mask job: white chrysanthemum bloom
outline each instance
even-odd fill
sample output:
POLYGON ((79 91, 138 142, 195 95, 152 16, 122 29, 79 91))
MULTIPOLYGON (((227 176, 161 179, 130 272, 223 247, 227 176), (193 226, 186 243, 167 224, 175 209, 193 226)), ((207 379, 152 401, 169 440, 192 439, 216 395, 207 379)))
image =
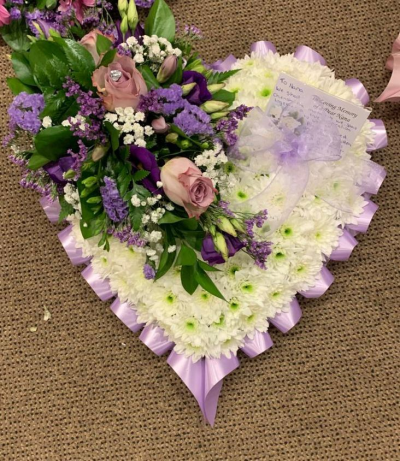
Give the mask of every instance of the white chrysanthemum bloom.
MULTIPOLYGON (((267 270, 261 270, 247 254, 239 252, 225 264, 217 266, 220 272, 207 272, 227 301, 211 296, 199 286, 192 297, 182 288, 179 267, 174 267, 157 281, 146 280, 143 273, 147 249, 133 249, 111 237, 109 253, 98 247, 99 236, 85 241, 81 235, 78 218, 71 217, 75 239, 85 256, 91 256, 94 269, 101 276, 109 279, 112 288, 120 297, 135 306, 140 322, 158 324, 175 344, 175 351, 192 357, 196 360, 204 356, 215 357, 237 353, 237 349, 243 345, 246 337, 252 338, 256 330, 262 332, 268 329, 268 319, 283 311, 287 311, 289 302, 298 291, 303 291, 313 286, 325 260, 336 246, 344 225, 355 222, 366 202, 353 182, 360 183, 367 173, 370 156, 366 151, 366 146, 373 141, 372 123, 367 121, 348 152, 337 162, 311 162, 307 187, 291 213, 267 238, 273 243, 272 252, 267 261, 267 270)), ((263 57, 253 54, 237 62, 233 68, 243 69, 227 81, 226 89, 236 93, 235 107, 244 104, 265 109, 275 86, 278 75, 283 72, 333 95, 359 105, 350 88, 341 80, 335 80, 333 71, 317 63, 300 62, 291 55, 281 56, 269 53, 263 57)), ((275 179, 274 166, 266 160, 249 157, 239 168, 224 158, 225 154, 216 151, 220 145, 195 157, 196 164, 206 168, 210 177, 218 176, 213 172, 221 170, 226 177, 220 185, 223 199, 233 202, 244 203, 255 196, 259 209, 267 208, 272 217, 279 214, 280 208, 290 193, 283 187, 276 189, 266 202, 261 193, 275 179)), ((164 54, 176 54, 170 43, 164 39, 153 36, 144 38, 144 46, 139 46, 133 38, 126 43, 141 56, 148 60, 151 52, 156 66, 165 58, 164 54)), ((115 114, 106 114, 106 120, 118 125, 143 123, 142 113, 132 114, 122 109, 117 109, 115 114)), ((161 208, 143 216, 142 223, 158 222, 165 210, 161 208)), ((142 127, 131 132, 139 144, 151 130, 142 127)), ((159 242, 150 244, 156 258, 161 250, 159 242)), ((131 201, 134 206, 141 206, 141 200, 134 196, 131 201)), ((173 204, 167 202, 164 206, 167 210, 173 210, 173 204)), ((170 247, 171 251, 179 250, 179 246, 170 247)))

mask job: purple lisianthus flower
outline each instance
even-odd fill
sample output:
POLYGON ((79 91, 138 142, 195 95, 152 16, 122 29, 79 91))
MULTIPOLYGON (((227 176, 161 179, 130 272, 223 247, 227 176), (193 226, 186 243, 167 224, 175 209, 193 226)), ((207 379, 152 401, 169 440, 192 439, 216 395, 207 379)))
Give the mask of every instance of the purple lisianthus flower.
POLYGON ((73 162, 74 164, 74 159, 70 156, 65 156, 67 157, 62 157, 58 160, 54 162, 51 162, 43 166, 43 168, 51 178, 53 182, 62 186, 67 184, 67 181, 64 179, 63 174, 72 168, 73 162))
POLYGON ((154 154, 145 148, 132 145, 130 148, 130 159, 133 165, 134 172, 143 169, 149 171, 150 173, 146 178, 142 180, 142 185, 152 193, 157 194, 162 193, 162 190, 157 186, 157 182, 160 182, 160 170, 157 164, 154 154))
MULTIPOLYGON (((201 252, 202 257, 204 261, 207 261, 210 265, 221 264, 225 262, 224 258, 222 256, 215 248, 213 240, 211 234, 207 234, 207 235, 203 241, 201 252)), ((231 257, 233 256, 245 246, 239 239, 223 232, 224 237, 228 248, 228 256, 231 257)))
POLYGON ((196 83, 196 85, 192 90, 186 97, 189 103, 196 105, 200 105, 213 98, 207 87, 207 79, 201 74, 197 72, 193 71, 184 71, 183 76, 182 85, 193 83, 196 83))
POLYGON ((115 42, 114 43, 114 47, 116 47, 121 44, 125 42, 128 38, 132 36, 137 39, 140 44, 141 44, 143 39, 142 38, 144 34, 144 28, 142 24, 140 23, 139 22, 133 34, 132 33, 130 29, 126 32, 124 37, 120 27, 121 23, 121 21, 116 19, 115 23, 117 34, 117 38, 115 42))

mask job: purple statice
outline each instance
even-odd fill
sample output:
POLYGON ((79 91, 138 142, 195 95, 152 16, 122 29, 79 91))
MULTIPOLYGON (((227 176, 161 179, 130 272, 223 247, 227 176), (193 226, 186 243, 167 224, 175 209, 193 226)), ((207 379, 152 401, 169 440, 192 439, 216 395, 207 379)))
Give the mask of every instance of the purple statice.
POLYGON ((203 37, 202 31, 196 26, 194 25, 185 25, 184 30, 185 35, 189 36, 192 39, 202 39, 203 37))
POLYGON ((120 222, 127 217, 128 213, 128 206, 126 202, 124 202, 119 193, 115 180, 106 176, 105 175, 104 180, 105 185, 100 188, 100 192, 102 197, 103 203, 104 208, 106 213, 111 220, 115 222, 120 222))
POLYGON ((22 15, 20 9, 16 7, 12 7, 10 10, 10 19, 13 20, 17 20, 21 19, 22 15))
POLYGON ((146 263, 143 268, 143 273, 145 277, 145 279, 150 280, 151 280, 155 278, 156 272, 154 268, 150 265, 146 263))
POLYGON ((139 7, 145 8, 149 8, 153 5, 154 1, 155 0, 135 0, 136 6, 139 7))
POLYGON ((230 112, 227 118, 222 119, 217 123, 216 128, 222 135, 223 139, 228 146, 231 146, 235 145, 238 139, 236 132, 238 128, 238 122, 243 119, 252 108, 248 107, 244 105, 240 105, 234 110, 230 112))
POLYGON ((45 196, 50 196, 52 189, 52 185, 46 173, 41 169, 36 171, 32 171, 27 168, 23 173, 22 178, 19 184, 24 188, 33 190, 45 196))
POLYGON ((27 24, 34 36, 38 38, 40 37, 40 33, 37 27, 41 30, 45 37, 49 37, 49 30, 52 29, 60 33, 61 36, 66 36, 68 32, 67 27, 71 19, 71 12, 62 12, 49 10, 43 11, 36 9, 30 12, 25 12, 25 18, 27 24))
POLYGON ((71 150, 73 149, 69 149, 67 152, 73 159, 74 160, 72 164, 70 169, 76 172, 75 180, 79 179, 82 165, 87 158, 88 154, 88 149, 85 145, 81 140, 78 140, 79 151, 76 153, 71 150))
POLYGON ((13 5, 22 6, 24 4, 24 0, 9 0, 9 3, 13 5))
POLYGON ((255 225, 258 228, 262 228, 264 224, 268 217, 268 211, 265 209, 249 218, 244 221, 246 228, 246 232, 249 237, 253 238, 254 236, 254 231, 253 229, 255 225))
POLYGON ((103 102, 101 98, 95 96, 92 91, 85 92, 81 89, 80 85, 75 82, 67 75, 66 82, 63 84, 63 88, 67 90, 65 95, 68 97, 76 96, 77 103, 80 105, 80 110, 79 114, 85 117, 93 116, 94 117, 101 120, 103 119, 106 111, 104 107, 103 102))
POLYGON ((247 246, 245 251, 255 260, 255 264, 262 269, 266 270, 266 262, 269 255, 271 254, 272 250, 271 248, 272 242, 251 240, 247 246))
POLYGON ((182 96, 182 87, 176 84, 172 84, 169 88, 161 88, 152 90, 145 95, 141 97, 137 110, 143 112, 151 112, 164 115, 166 116, 175 114, 179 110, 184 109, 186 102, 182 96))
POLYGON ((218 206, 224 211, 225 215, 233 218, 235 217, 234 213, 230 210, 229 206, 229 202, 221 200, 218 202, 218 206))
POLYGON ((142 238, 140 232, 136 232, 131 230, 133 229, 129 225, 123 228, 114 229, 112 228, 108 230, 108 233, 118 239, 122 243, 127 243, 127 246, 134 246, 142 248, 147 244, 146 240, 142 238))
POLYGON ((198 107, 190 104, 186 100, 184 110, 177 115, 175 117, 173 120, 174 124, 184 132, 187 136, 200 135, 213 135, 213 129, 210 123, 210 116, 198 107))
POLYGON ((12 134, 14 135, 16 130, 19 129, 26 131, 32 134, 36 134, 40 129, 42 123, 39 117, 45 105, 44 97, 40 94, 29 94, 25 92, 22 92, 15 97, 8 110, 8 113, 10 117, 10 129, 12 134))
POLYGON ((127 56, 131 58, 132 58, 132 52, 128 49, 127 49, 122 45, 124 44, 119 44, 117 47, 117 52, 118 54, 123 56, 127 56))

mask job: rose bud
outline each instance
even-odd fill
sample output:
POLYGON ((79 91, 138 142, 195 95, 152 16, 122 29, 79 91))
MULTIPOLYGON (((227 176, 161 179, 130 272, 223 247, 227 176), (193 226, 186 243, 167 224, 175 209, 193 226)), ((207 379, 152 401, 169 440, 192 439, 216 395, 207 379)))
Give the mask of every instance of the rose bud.
POLYGON ((94 162, 98 161, 102 158, 103 158, 109 149, 109 145, 99 145, 95 147, 92 154, 92 159, 94 162))
POLYGON ((97 44, 96 46, 98 34, 99 35, 103 35, 101 32, 96 29, 87 34, 81 39, 79 43, 91 54, 94 60, 96 67, 100 62, 101 58, 97 50, 97 44))
POLYGON ((165 133, 169 130, 169 126, 166 122, 164 117, 162 116, 158 118, 153 120, 151 123, 151 125, 156 134, 161 134, 165 133))
POLYGON ((157 81, 161 83, 165 83, 175 72, 177 68, 177 57, 174 55, 169 55, 163 62, 161 66, 157 75, 157 81))
POLYGON ((165 193, 170 200, 176 204, 184 207, 189 217, 198 219, 201 214, 205 212, 214 199, 216 191, 210 178, 204 177, 201 171, 193 162, 186 158, 180 157, 176 157, 165 164, 161 171, 161 179, 165 193))

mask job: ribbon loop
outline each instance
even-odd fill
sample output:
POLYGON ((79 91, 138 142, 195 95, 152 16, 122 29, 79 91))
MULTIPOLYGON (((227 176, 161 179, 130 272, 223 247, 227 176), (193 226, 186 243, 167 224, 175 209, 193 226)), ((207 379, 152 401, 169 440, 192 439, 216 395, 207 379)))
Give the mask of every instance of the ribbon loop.
POLYGON ((270 318, 269 322, 273 325, 280 331, 283 333, 286 333, 292 329, 300 320, 302 316, 302 311, 298 302, 295 297, 289 304, 289 309, 287 312, 283 312, 276 314, 274 318, 270 318))
POLYGON ((376 204, 369 200, 367 200, 367 204, 364 208, 362 214, 356 219, 358 220, 357 224, 350 224, 345 227, 353 231, 362 233, 366 233, 374 215, 378 208, 376 204))
POLYGON ((337 261, 347 261, 350 257, 353 250, 358 243, 356 239, 350 234, 348 230, 344 229, 342 234, 339 239, 338 245, 333 251, 330 256, 330 259, 337 261))
POLYGON ((139 337, 142 342, 157 355, 160 356, 164 354, 172 349, 175 344, 167 338, 163 329, 157 326, 151 325, 147 325, 143 330, 139 337))
POLYGON ((311 48, 307 46, 303 45, 301 45, 296 48, 294 55, 294 57, 301 61, 304 61, 310 63, 319 62, 321 65, 326 66, 326 60, 317 52, 311 48))
POLYGON ((368 146, 367 150, 368 152, 379 149, 384 148, 388 145, 388 141, 387 132, 384 124, 382 120, 378 119, 370 119, 370 120, 374 125, 373 129, 372 130, 374 134, 374 140, 372 144, 368 146))
POLYGON ((275 46, 272 42, 268 41, 257 41, 252 44, 250 48, 250 51, 256 53, 261 56, 264 56, 270 52, 274 53, 278 52, 275 46))
POLYGON ((316 280, 315 286, 305 291, 299 292, 299 293, 306 298, 318 298, 324 294, 328 289, 333 282, 334 281, 334 277, 328 269, 324 266, 321 271, 316 280))
POLYGON ((137 320, 137 316, 136 312, 130 303, 125 302, 121 302, 119 297, 111 304, 110 308, 115 315, 134 333, 138 332, 143 326, 145 324, 140 324, 137 320))
POLYGON ((51 223, 57 223, 59 219, 59 215, 61 210, 60 204, 59 204, 58 200, 54 201, 49 200, 46 196, 45 196, 40 199, 40 203, 47 217, 51 223))
POLYGON ((236 62, 237 60, 234 55, 230 54, 225 60, 219 60, 214 63, 210 66, 211 68, 212 69, 216 71, 221 72, 229 71, 236 62))
POLYGON ((369 102, 370 98, 368 93, 365 87, 364 86, 358 79, 354 78, 350 78, 345 81, 345 84, 350 87, 355 97, 361 101, 364 106, 369 102))
POLYGON ((240 348, 248 357, 253 358, 259 355, 267 350, 273 346, 273 342, 268 332, 263 332, 255 331, 253 339, 246 337, 244 346, 240 348))
POLYGON ((88 265, 81 273, 84 278, 93 290, 102 301, 106 301, 110 299, 114 296, 109 283, 107 279, 102 279, 99 275, 94 272, 92 265, 88 265))
POLYGON ((72 233, 73 226, 69 224, 69 226, 59 233, 58 237, 73 265, 80 265, 88 263, 92 257, 87 257, 83 256, 82 248, 77 248, 75 239, 72 233))

